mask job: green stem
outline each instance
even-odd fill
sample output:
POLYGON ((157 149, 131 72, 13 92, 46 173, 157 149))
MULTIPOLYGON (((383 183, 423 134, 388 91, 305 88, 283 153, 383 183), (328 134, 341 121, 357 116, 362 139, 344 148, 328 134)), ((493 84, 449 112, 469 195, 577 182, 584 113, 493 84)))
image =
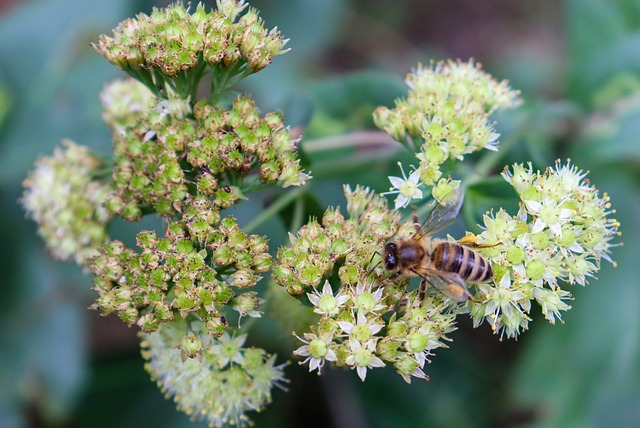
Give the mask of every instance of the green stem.
POLYGON ((380 131, 359 131, 352 133, 329 137, 307 140, 304 143, 304 151, 308 154, 352 147, 362 148, 389 147, 399 148, 398 143, 387 134, 380 131))
POLYGON ((295 200, 302 194, 303 190, 302 188, 297 188, 287 193, 278 199, 259 215, 243 228, 246 233, 250 233, 263 223, 267 221, 295 200))
POLYGON ((289 230, 294 231, 298 231, 302 225, 304 218, 304 202, 301 198, 296 200, 294 207, 294 210, 289 230))
POLYGON ((200 82, 204 74, 207 67, 207 63, 201 58, 203 54, 199 54, 198 63, 199 65, 191 72, 190 91, 191 102, 194 103, 197 95, 197 90, 200 82))

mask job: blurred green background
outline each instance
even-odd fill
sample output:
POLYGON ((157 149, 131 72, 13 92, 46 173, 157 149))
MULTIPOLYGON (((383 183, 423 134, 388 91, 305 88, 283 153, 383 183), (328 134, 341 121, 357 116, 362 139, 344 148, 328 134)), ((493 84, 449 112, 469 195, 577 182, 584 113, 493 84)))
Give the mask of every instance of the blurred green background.
MULTIPOLYGON (((403 77, 416 64, 434 59, 473 57, 498 78, 506 78, 524 94, 524 107, 497 118, 503 142, 510 146, 500 165, 531 160, 538 169, 551 165, 556 158, 568 158, 587 171, 594 186, 610 194, 626 245, 613 250, 618 268, 605 263, 596 282, 572 290, 575 300, 562 325, 550 326, 534 308, 532 328, 516 341, 500 342, 487 325, 475 330, 463 319, 449 350, 441 350, 426 369, 432 381, 407 384, 391 369, 371 370, 364 385, 351 371, 327 370, 322 377, 310 375, 293 361, 286 372, 291 381, 288 392, 275 391, 273 404, 254 418, 258 427, 521 427, 640 427, 640 285, 638 267, 640 228, 640 0, 411 0, 391 2, 383 0, 254 0, 269 27, 279 26, 293 49, 258 75, 250 77, 241 89, 252 92, 263 110, 282 109, 291 126, 304 126, 305 148, 314 177, 308 191, 324 204, 343 204, 342 183, 361 183, 386 191, 386 175, 397 174, 396 159, 387 151, 344 150, 330 153, 314 152, 314 140, 373 127, 370 111, 404 94, 403 77)), ((143 369, 135 328, 128 329, 115 317, 100 318, 86 308, 94 298, 88 279, 76 266, 51 260, 17 202, 25 175, 39 154, 49 154, 62 138, 70 138, 106 155, 110 150, 110 138, 100 116, 99 93, 105 82, 121 74, 88 45, 128 16, 161 4, 149 1, 15 0, 0 2, 0 213, 1 259, 6 270, 1 280, 0 341, 0 427, 195 427, 164 398, 143 369)), ((478 218, 485 210, 514 202, 505 187, 490 181, 478 183, 468 190, 465 211, 469 219, 478 218)), ((287 332, 274 344, 275 325, 269 320, 252 332, 252 342, 289 360, 292 346, 287 332)), ((273 222, 257 231, 270 234, 274 250, 286 240, 285 228, 273 222)), ((248 222, 262 208, 258 199, 237 210, 241 221, 248 222)), ((137 228, 158 226, 151 220, 142 226, 117 223, 112 233, 123 235, 137 228)))

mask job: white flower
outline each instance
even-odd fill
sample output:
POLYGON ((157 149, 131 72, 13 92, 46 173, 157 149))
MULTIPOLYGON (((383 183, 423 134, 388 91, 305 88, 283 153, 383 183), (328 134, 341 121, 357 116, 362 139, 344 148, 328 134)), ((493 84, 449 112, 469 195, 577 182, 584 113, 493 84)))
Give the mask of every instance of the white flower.
POLYGON ((216 356, 219 367, 223 368, 231 361, 241 365, 243 359, 242 348, 248 335, 241 335, 232 339, 229 334, 225 331, 220 339, 220 341, 212 346, 210 353, 216 356))
POLYGON ((556 237, 562 235, 562 226, 569 222, 573 214, 572 210, 562 207, 566 199, 555 201, 549 198, 545 198, 542 202, 538 202, 529 200, 524 200, 527 210, 535 219, 531 232, 536 233, 542 231, 546 226, 550 229, 556 237))
POLYGON ((376 347, 376 340, 373 339, 369 340, 363 344, 357 340, 351 338, 348 343, 350 354, 346 359, 346 363, 350 366, 355 367, 358 375, 363 382, 365 381, 367 370, 367 368, 376 368, 385 366, 381 359, 374 354, 376 347))
POLYGON ((359 281, 355 288, 351 288, 350 291, 354 302, 359 311, 366 312, 379 312, 387 308, 387 305, 381 303, 383 295, 383 287, 379 287, 376 291, 372 291, 373 284, 359 281))
POLYGON ((423 197, 422 192, 419 188, 421 184, 420 179, 420 174, 419 170, 416 170, 411 173, 407 179, 401 163, 398 163, 402 173, 402 178, 393 176, 388 177, 393 187, 387 192, 382 194, 398 194, 395 203, 395 209, 406 207, 412 199, 420 199, 423 197))
POLYGON ((349 300, 349 296, 340 292, 335 297, 329 281, 325 281, 321 294, 318 290, 314 290, 314 293, 307 293, 309 300, 315 307, 313 312, 323 315, 330 316, 337 315, 341 306, 349 300))
POLYGON ((370 340, 372 336, 379 332, 384 327, 384 323, 375 323, 376 319, 367 320, 364 311, 358 311, 357 317, 357 321, 355 324, 347 321, 338 321, 337 323, 342 330, 353 339, 363 342, 370 340))
POLYGON ((308 358, 298 364, 303 365, 309 362, 309 373, 317 369, 320 376, 321 369, 326 361, 337 361, 337 356, 334 351, 330 346, 332 342, 332 338, 330 334, 325 334, 320 337, 318 335, 311 333, 304 333, 305 340, 295 334, 293 335, 306 344, 293 351, 294 355, 303 356, 308 358))

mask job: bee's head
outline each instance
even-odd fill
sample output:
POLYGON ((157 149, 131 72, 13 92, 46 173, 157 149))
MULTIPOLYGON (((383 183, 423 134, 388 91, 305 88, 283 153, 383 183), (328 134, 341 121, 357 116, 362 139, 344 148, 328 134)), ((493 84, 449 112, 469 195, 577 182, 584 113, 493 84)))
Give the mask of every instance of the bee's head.
POLYGON ((397 255, 397 246, 394 242, 389 242, 384 246, 383 263, 386 270, 392 271, 396 270, 398 266, 397 255))

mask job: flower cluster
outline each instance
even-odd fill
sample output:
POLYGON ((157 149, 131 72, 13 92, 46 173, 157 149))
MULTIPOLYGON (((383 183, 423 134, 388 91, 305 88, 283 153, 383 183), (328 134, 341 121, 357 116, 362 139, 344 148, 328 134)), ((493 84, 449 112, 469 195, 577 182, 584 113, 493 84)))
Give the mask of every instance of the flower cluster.
POLYGON ((342 284, 355 286, 367 273, 372 267, 373 257, 382 247, 385 241, 394 236, 399 226, 399 215, 387 209, 385 199, 377 196, 367 188, 358 187, 353 191, 346 185, 347 210, 349 218, 345 219, 339 208, 328 209, 324 214, 321 225, 314 219, 300 229, 296 236, 290 235, 291 246, 280 248, 277 255, 278 263, 273 270, 273 278, 293 296, 299 297, 321 285, 333 272, 338 265, 338 275, 342 284))
POLYGON ((194 96, 199 82, 206 73, 212 76, 212 91, 218 94, 234 83, 229 79, 245 77, 268 66, 275 56, 287 52, 283 48, 286 42, 277 29, 267 30, 255 9, 248 8, 244 1, 228 0, 217 0, 217 9, 207 12, 201 3, 192 14, 179 3, 160 9, 154 8, 151 15, 139 14, 136 18, 123 21, 113 30, 113 37, 103 35, 93 47, 109 61, 140 81, 155 93, 160 89, 162 94, 171 89, 182 97, 194 96))
POLYGON ((408 383, 411 376, 428 379, 422 369, 428 357, 435 348, 442 347, 446 334, 454 329, 455 313, 439 294, 429 294, 424 301, 420 301, 415 290, 407 291, 408 277, 391 277, 388 271, 379 268, 379 251, 387 240, 394 236, 408 236, 416 231, 411 223, 401 225, 397 214, 387 209, 383 198, 366 189, 358 187, 353 191, 346 186, 348 220, 343 217, 338 208, 326 210, 321 225, 314 221, 302 227, 296 236, 291 236, 291 246, 279 250, 273 273, 275 280, 292 295, 309 301, 321 318, 299 339, 305 343, 293 353, 305 358, 303 364, 308 363, 310 371, 320 370, 326 361, 355 369, 364 382, 368 369, 391 364, 408 383), (337 278, 341 284, 333 288, 327 278, 337 278))
POLYGON ((419 66, 405 78, 409 89, 408 98, 396 100, 395 108, 380 107, 374 111, 374 121, 377 126, 398 141, 408 146, 412 146, 419 151, 416 156, 420 163, 418 168, 420 180, 430 187, 442 177, 441 165, 449 159, 462 159, 464 155, 484 148, 496 149, 498 136, 488 116, 497 110, 514 107, 520 104, 519 93, 510 89, 506 81, 497 82, 488 74, 482 71, 480 65, 472 62, 455 62, 451 61, 432 64, 428 67, 419 66))
POLYGON ((63 149, 55 148, 53 156, 40 158, 24 183, 25 191, 21 201, 27 213, 38 225, 38 231, 54 257, 63 260, 71 259, 81 265, 86 264, 89 259, 97 254, 97 250, 107 239, 106 225, 111 217, 103 205, 111 189, 100 177, 103 173, 101 160, 95 156, 86 148, 67 140, 63 140, 63 149))
POLYGON ((219 336, 224 332, 227 322, 221 310, 225 305, 229 305, 242 315, 261 316, 255 309, 261 302, 255 292, 249 291, 261 278, 260 274, 268 271, 271 266, 271 257, 268 252, 268 242, 265 237, 245 234, 232 217, 220 218, 212 203, 205 199, 189 201, 183 209, 184 215, 182 220, 169 223, 162 238, 152 231, 143 231, 137 234, 137 244, 141 251, 137 252, 126 247, 119 241, 109 242, 91 263, 94 279, 95 289, 100 296, 95 305, 104 316, 115 311, 124 322, 130 325, 136 323, 146 332, 155 331, 161 325, 171 321, 178 315, 184 319, 193 314, 200 320, 209 333, 219 336))
POLYGON ((246 336, 231 337, 226 333, 219 339, 204 335, 208 342, 207 351, 202 351, 200 341, 192 338, 202 337, 200 327, 196 324, 187 325, 184 321, 175 321, 163 326, 155 332, 147 335, 142 335, 142 355, 147 360, 146 368, 163 392, 176 401, 179 409, 195 419, 203 419, 212 427, 234 426, 243 427, 251 424, 246 413, 250 411, 261 411, 272 399, 271 391, 274 385, 283 388, 286 381, 283 374, 283 365, 275 365, 275 355, 269 355, 261 348, 243 348, 246 336), (181 355, 185 352, 197 352, 201 356, 197 359, 184 359, 181 355))
POLYGON ((563 165, 557 161, 555 168, 550 167, 544 173, 534 172, 531 166, 514 165, 513 171, 505 170, 503 176, 514 188, 522 201, 521 208, 516 217, 512 217, 503 210, 484 217, 485 231, 478 236, 478 241, 495 246, 479 250, 492 262, 496 284, 478 284, 478 293, 487 299, 481 303, 474 303, 471 307, 471 314, 477 326, 486 319, 495 331, 513 338, 528 326, 531 301, 535 300, 541 307, 545 317, 552 323, 561 318, 561 312, 570 308, 566 301, 571 298, 570 292, 560 287, 562 283, 586 285, 588 277, 593 277, 599 268, 601 259, 612 262, 609 253, 612 246, 611 240, 618 235, 618 221, 609 217, 610 209, 609 197, 605 194, 601 197, 595 187, 588 184, 585 173, 569 163, 563 165))
POLYGON ((309 371, 318 370, 318 375, 326 361, 332 362, 338 366, 347 366, 355 370, 362 381, 366 379, 367 369, 385 366, 385 362, 391 364, 407 383, 411 383, 411 376, 428 380, 428 376, 423 371, 424 365, 434 349, 446 346, 441 340, 447 340, 446 334, 455 329, 455 314, 447 310, 449 306, 440 295, 429 295, 421 302, 415 290, 401 294, 401 300, 396 300, 395 295, 400 289, 394 285, 375 287, 371 283, 361 282, 354 286, 342 286, 336 296, 327 280, 321 292, 317 290, 307 295, 314 307, 314 312, 321 314, 319 322, 300 338, 304 345, 294 351, 295 355, 306 357, 300 364, 309 364, 309 371), (387 320, 382 315, 393 313, 387 320))
MULTIPOLYGON (((214 199, 216 209, 226 209, 243 195, 243 187, 250 190, 256 180, 266 184, 275 183, 284 187, 303 185, 310 176, 301 170, 297 153, 297 146, 279 113, 269 113, 262 117, 254 102, 247 96, 237 96, 230 109, 215 108, 201 101, 193 107, 193 118, 189 118, 191 106, 182 104, 175 100, 157 100, 133 126, 127 127, 126 116, 133 114, 132 107, 140 104, 133 97, 128 112, 119 120, 112 114, 108 117, 113 118, 115 165, 113 175, 116 191, 107 203, 108 209, 128 220, 137 221, 147 209, 152 209, 162 216, 171 216, 178 213, 185 197, 190 194, 214 199), (226 181, 230 172, 236 178, 232 181, 226 181)), ((108 105, 104 106, 107 113, 113 109, 108 105)))

